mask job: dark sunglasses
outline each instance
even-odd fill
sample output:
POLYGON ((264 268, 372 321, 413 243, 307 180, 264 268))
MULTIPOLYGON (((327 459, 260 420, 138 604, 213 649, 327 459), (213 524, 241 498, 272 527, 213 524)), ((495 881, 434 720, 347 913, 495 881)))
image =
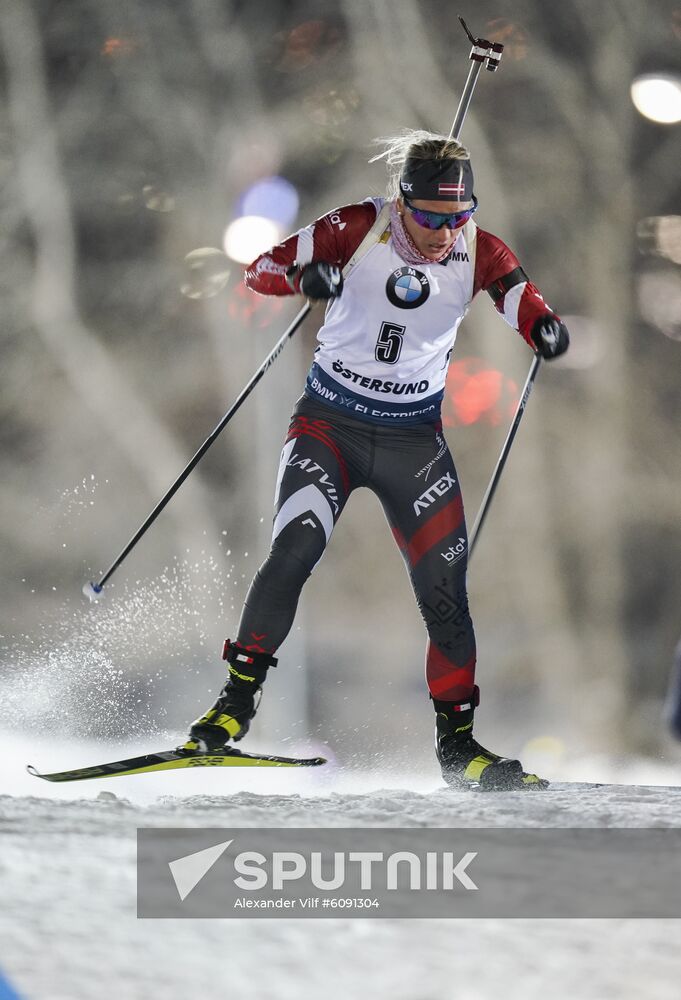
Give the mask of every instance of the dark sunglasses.
POLYGON ((407 198, 403 198, 404 204, 409 210, 417 224, 425 228, 432 230, 438 230, 446 226, 452 229, 459 227, 469 219, 476 211, 478 207, 478 199, 473 195, 473 206, 469 209, 460 212, 448 214, 440 213, 418 209, 413 206, 407 198))

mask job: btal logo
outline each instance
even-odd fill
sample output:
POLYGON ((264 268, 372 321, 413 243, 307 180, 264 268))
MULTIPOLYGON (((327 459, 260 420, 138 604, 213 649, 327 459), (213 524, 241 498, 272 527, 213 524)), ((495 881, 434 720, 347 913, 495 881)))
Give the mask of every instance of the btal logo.
POLYGON ((440 553, 447 563, 451 564, 459 560, 466 550, 466 541, 464 537, 459 537, 456 545, 450 546, 448 550, 440 553))

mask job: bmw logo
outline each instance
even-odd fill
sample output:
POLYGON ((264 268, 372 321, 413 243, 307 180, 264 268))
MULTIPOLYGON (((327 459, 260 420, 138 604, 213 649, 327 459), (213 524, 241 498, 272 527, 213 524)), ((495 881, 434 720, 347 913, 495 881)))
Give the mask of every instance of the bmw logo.
POLYGON ((386 284, 386 293, 390 302, 399 308, 410 309, 418 307, 425 303, 430 294, 430 287, 428 278, 424 273, 412 267, 404 266, 393 271, 386 284))

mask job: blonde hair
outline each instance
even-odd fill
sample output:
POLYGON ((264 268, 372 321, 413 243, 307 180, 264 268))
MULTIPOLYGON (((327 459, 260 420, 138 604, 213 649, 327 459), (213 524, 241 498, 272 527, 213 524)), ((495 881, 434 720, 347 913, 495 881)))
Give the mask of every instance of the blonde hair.
POLYGON ((373 139, 374 144, 384 146, 383 151, 369 159, 370 164, 384 158, 388 171, 387 198, 393 200, 401 195, 399 182, 406 159, 419 160, 451 160, 470 159, 469 151, 457 140, 431 131, 405 129, 399 133, 389 136, 373 139))

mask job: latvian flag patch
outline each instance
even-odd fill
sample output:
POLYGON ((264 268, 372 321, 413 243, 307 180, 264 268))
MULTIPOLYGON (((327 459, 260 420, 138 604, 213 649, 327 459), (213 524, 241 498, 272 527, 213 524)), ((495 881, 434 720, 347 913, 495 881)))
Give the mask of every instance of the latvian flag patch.
POLYGON ((464 183, 438 183, 438 195, 445 195, 455 197, 462 197, 465 193, 465 187, 464 183))

